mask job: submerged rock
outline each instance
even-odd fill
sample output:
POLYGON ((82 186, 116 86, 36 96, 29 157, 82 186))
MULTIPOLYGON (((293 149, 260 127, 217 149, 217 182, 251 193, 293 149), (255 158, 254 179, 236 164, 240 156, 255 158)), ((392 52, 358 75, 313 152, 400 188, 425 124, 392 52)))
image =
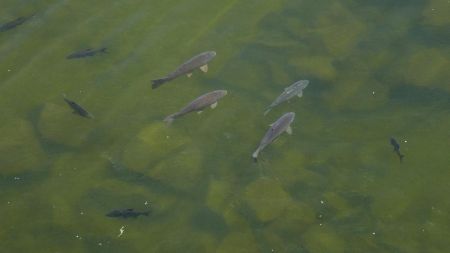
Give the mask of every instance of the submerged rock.
POLYGON ((190 142, 190 138, 181 134, 177 130, 167 126, 161 122, 154 123, 142 129, 138 134, 125 148, 122 157, 123 162, 126 167, 135 170, 141 171, 147 168, 150 163, 159 161, 171 158, 177 151, 182 150, 182 147, 190 142))
POLYGON ((305 233, 303 237, 303 240, 308 251, 309 252, 322 252, 337 253, 341 253, 345 252, 345 244, 343 240, 339 237, 337 233, 329 228, 322 226, 314 226, 305 233))
POLYGON ((1 174, 15 174, 35 169, 43 166, 45 162, 45 155, 33 133, 33 129, 30 123, 21 119, 15 119, 2 123, 0 130, 3 136, 0 141, 0 160, 1 174))
POLYGON ((280 182, 273 179, 266 179, 262 178, 257 180, 252 183, 246 188, 244 198, 248 204, 253 210, 256 214, 257 218, 264 222, 272 220, 276 218, 281 215, 288 205, 290 205, 292 201, 288 193, 284 191, 282 187, 280 182))
POLYGON ((41 112, 38 124, 38 128, 44 139, 50 140, 52 142, 69 146, 79 146, 86 142, 89 134, 93 128, 94 120, 90 120, 73 114, 70 109, 64 104, 58 105, 50 103, 47 103, 41 112))
POLYGON ((234 232, 225 237, 222 241, 218 247, 215 252, 218 253, 227 253, 231 252, 236 253, 258 253, 260 252, 257 245, 256 241, 251 232, 234 232))
POLYGON ((222 212, 226 207, 230 205, 230 198, 232 194, 232 185, 228 184, 227 181, 221 180, 211 180, 209 185, 209 189, 208 193, 206 197, 206 203, 209 208, 217 212, 222 212))
POLYGON ((169 185, 175 188, 184 190, 188 190, 193 188, 197 186, 201 183, 201 176, 203 173, 202 162, 203 164, 203 156, 199 150, 195 149, 187 149, 181 152, 173 154, 160 162, 146 174, 156 180, 160 180, 161 182, 169 185))

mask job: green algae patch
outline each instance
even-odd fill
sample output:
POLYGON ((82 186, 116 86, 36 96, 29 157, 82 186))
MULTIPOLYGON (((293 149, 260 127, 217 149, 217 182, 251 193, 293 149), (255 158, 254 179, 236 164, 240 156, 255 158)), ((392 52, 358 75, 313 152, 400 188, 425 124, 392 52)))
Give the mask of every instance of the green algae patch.
POLYGON ((385 189, 387 190, 377 192, 377 195, 373 204, 372 209, 375 215, 380 219, 387 222, 392 222, 399 218, 403 215, 407 213, 409 208, 412 204, 414 196, 404 190, 397 188, 385 189))
POLYGON ((270 231, 276 231, 280 233, 280 234, 293 236, 303 234, 316 220, 316 213, 313 208, 306 204, 301 202, 291 202, 285 209, 282 215, 278 217, 272 221, 269 227, 270 231))
POLYGON ((432 48, 418 48, 413 50, 412 53, 401 60, 399 66, 395 68, 394 72, 400 79, 417 86, 428 87, 438 86, 450 92, 450 87, 447 82, 441 80, 450 80, 450 75, 448 69, 450 65, 450 60, 445 55, 445 51, 432 48))
POLYGON ((39 131, 44 139, 48 140, 55 143, 74 147, 78 147, 86 142, 89 134, 95 126, 95 119, 87 119, 73 113, 71 109, 66 105, 58 105, 50 103, 46 103, 40 115, 38 126, 39 131))
POLYGON ((224 238, 218 247, 215 252, 218 253, 227 253, 231 252, 238 253, 260 253, 258 246, 252 233, 248 232, 232 232, 224 238))
POLYGON ((334 253, 341 253, 345 252, 345 243, 339 236, 336 232, 324 226, 314 226, 306 232, 303 236, 303 240, 308 251, 312 253, 319 253, 323 252, 334 253))
POLYGON ((264 222, 272 220, 276 218, 282 214, 286 208, 292 201, 288 193, 284 191, 280 182, 273 179, 269 179, 261 178, 251 183, 245 190, 244 198, 256 214, 259 219, 264 222))
POLYGON ((336 78, 337 72, 333 64, 333 58, 328 56, 317 56, 302 56, 298 58, 293 58, 289 60, 289 64, 300 70, 323 80, 332 80, 336 78))
POLYGON ((0 128, 0 131, 3 136, 0 141, 0 160, 1 174, 15 174, 33 170, 42 167, 46 160, 45 155, 39 143, 34 134, 34 131, 30 123, 21 119, 15 119, 4 123, 0 128))
POLYGON ((157 122, 149 125, 143 128, 132 141, 127 144, 123 152, 122 157, 123 162, 126 167, 132 170, 142 171, 147 168, 151 164, 166 159, 170 159, 172 155, 182 149, 183 147, 191 142, 190 138, 184 135, 161 122, 157 122))
POLYGON ((339 219, 348 217, 352 217, 354 214, 354 210, 345 198, 341 197, 341 196, 334 192, 327 192, 323 194, 323 198, 324 204, 325 205, 332 208, 336 211, 336 218, 339 219))
POLYGON ((230 197, 232 196, 233 192, 232 185, 225 181, 217 180, 214 179, 210 181, 208 193, 206 197, 206 203, 209 208, 215 211, 220 213, 221 212, 229 205, 230 197))
POLYGON ((303 179, 303 176, 308 173, 305 169, 306 160, 304 155, 302 154, 300 150, 296 149, 289 149, 273 159, 271 163, 272 173, 281 181, 283 185, 291 185, 296 182, 303 179))
POLYGON ((203 154, 199 150, 195 149, 187 149, 174 154, 158 163, 155 167, 151 168, 147 175, 166 184, 170 185, 175 188, 186 190, 191 189, 196 186, 201 182, 202 175, 204 172, 204 168, 202 167, 203 161, 203 154))
POLYGON ((357 17, 353 15, 351 11, 346 8, 339 2, 332 2, 317 18, 315 22, 315 31, 322 38, 325 45, 328 50, 332 55, 340 57, 345 56, 359 41, 366 28, 365 24, 357 19, 357 17))
POLYGON ((448 1, 442 0, 429 0, 428 2, 427 0, 427 5, 423 8, 423 12, 422 14, 424 18, 423 22, 428 25, 436 26, 440 26, 444 27, 450 25, 450 5, 448 1))

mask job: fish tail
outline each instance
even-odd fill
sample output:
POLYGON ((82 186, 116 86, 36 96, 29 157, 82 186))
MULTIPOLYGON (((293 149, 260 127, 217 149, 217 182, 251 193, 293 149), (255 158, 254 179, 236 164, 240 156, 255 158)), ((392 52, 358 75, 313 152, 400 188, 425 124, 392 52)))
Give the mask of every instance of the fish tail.
POLYGON ((162 85, 164 83, 168 81, 168 79, 166 78, 162 78, 160 79, 152 80, 152 89, 155 89, 162 85))
POLYGON ((400 163, 401 162, 402 162, 404 157, 406 156, 402 154, 399 154, 400 163))
POLYGON ((142 215, 147 216, 149 216, 150 212, 148 211, 144 212, 142 212, 142 215))
POLYGON ((107 53, 107 49, 108 48, 104 47, 100 49, 100 52, 105 53, 107 53))

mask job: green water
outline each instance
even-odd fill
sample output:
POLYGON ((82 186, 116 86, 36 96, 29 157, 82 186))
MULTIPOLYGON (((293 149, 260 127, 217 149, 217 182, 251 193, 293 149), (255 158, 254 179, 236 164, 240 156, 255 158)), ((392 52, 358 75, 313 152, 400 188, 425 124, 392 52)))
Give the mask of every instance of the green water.
POLYGON ((14 29, 0 34, 0 252, 221 252, 303 252, 307 253, 325 252, 449 252, 450 248, 450 81, 450 3, 446 0, 375 1, 345 0, 265 0, 98 1, 50 0, 33 1, 1 0, 0 24, 35 13, 32 18, 14 29), (151 80, 163 76, 190 57, 208 49, 218 52, 206 74, 196 71, 192 78, 182 77, 155 90, 151 89, 151 80), (166 127, 161 120, 201 94, 217 89, 227 89, 228 94, 215 109, 177 119, 172 126, 166 127), (292 136, 285 134, 262 152, 259 164, 252 163, 251 155, 270 124, 287 111, 296 112, 292 136), (264 110, 286 86, 300 79, 310 79, 303 96, 277 107, 264 117, 264 110), (125 220, 105 217, 112 209, 152 210, 151 216, 125 220), (62 93, 86 107, 96 117, 92 121, 74 115, 62 99, 62 93), (67 54, 90 47, 108 47, 108 53, 85 59, 65 60, 67 54), (401 164, 388 141, 392 135, 398 140, 405 158, 401 164))

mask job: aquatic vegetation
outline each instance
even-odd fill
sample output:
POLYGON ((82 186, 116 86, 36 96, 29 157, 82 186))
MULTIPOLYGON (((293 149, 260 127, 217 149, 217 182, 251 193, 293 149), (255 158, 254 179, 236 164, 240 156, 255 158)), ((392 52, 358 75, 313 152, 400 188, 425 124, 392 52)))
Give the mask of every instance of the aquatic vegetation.
POLYGON ((149 165, 172 156, 179 151, 183 149, 184 146, 188 145, 191 141, 189 137, 184 135, 175 129, 169 128, 161 121, 148 125, 141 129, 137 136, 130 141, 125 147, 122 154, 122 159, 125 166, 131 170, 142 171, 148 168, 149 165))
POLYGON ((232 232, 224 238, 216 250, 217 253, 225 253, 229 252, 244 253, 256 253, 260 251, 254 237, 251 233, 247 232, 232 232))
POLYGON ((440 81, 450 79, 450 75, 448 71, 448 68, 450 61, 444 54, 443 50, 417 47, 409 49, 414 51, 409 54, 404 56, 399 63, 399 68, 392 70, 396 75, 397 78, 409 84, 425 87, 440 87, 450 93, 450 87, 447 83, 440 81))
POLYGON ((0 153, 2 154, 0 159, 1 175, 16 175, 28 171, 36 170, 45 166, 47 162, 44 151, 43 151, 39 142, 35 135, 35 132, 32 126, 28 121, 21 119, 12 119, 7 122, 4 122, 0 129, 1 133, 5 136, 0 141, 0 153))
POLYGON ((264 222, 272 220, 282 215, 284 211, 291 202, 292 200, 289 195, 282 187, 280 182, 274 179, 265 178, 261 178, 253 182, 246 188, 244 198, 260 220, 264 222))
POLYGON ((316 225, 312 227, 302 236, 302 240, 303 240, 305 244, 305 248, 312 252, 332 252, 339 253, 348 251, 345 241, 330 227, 325 224, 321 226, 320 225, 316 225))
POLYGON ((75 147, 80 146, 88 140, 89 133, 93 130, 93 122, 72 113, 71 109, 62 101, 61 105, 57 105, 52 103, 46 103, 41 111, 38 124, 38 129, 43 138, 55 143, 75 147))
POLYGON ((450 23, 450 18, 448 14, 450 10, 449 3, 443 0, 429 0, 423 9, 424 23, 428 25, 439 26, 444 27, 449 25, 450 23))
POLYGON ((190 148, 179 152, 172 153, 169 158, 161 161, 148 171, 147 175, 154 179, 159 180, 172 186, 179 189, 188 190, 198 186, 203 177, 201 176, 205 173, 203 165, 203 154, 198 149, 190 148))

